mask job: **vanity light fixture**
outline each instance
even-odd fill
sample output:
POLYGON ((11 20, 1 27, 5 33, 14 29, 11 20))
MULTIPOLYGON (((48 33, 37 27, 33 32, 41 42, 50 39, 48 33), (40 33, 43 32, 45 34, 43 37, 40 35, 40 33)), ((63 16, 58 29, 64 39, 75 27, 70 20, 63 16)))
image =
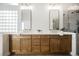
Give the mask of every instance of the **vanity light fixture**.
POLYGON ((21 5, 20 8, 23 9, 32 9, 32 6, 30 5, 21 5))
POLYGON ((18 6, 20 4, 16 3, 10 3, 10 5, 13 5, 18 6))
POLYGON ((79 8, 79 6, 75 5, 73 6, 71 6, 67 9, 70 10, 78 10, 79 8))
POLYGON ((22 23, 22 32, 24 29, 24 25, 25 25, 23 21, 22 23))
POLYGON ((61 6, 55 5, 49 5, 48 9, 50 10, 53 9, 59 9, 57 10, 61 9, 61 6))

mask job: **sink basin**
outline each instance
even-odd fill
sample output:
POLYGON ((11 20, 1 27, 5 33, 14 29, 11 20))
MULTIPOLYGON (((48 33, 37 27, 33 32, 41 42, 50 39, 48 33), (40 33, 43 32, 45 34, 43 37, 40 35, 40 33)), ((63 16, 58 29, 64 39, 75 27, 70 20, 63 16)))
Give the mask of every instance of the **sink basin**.
POLYGON ((30 29, 30 31, 22 32, 19 34, 28 35, 36 34, 41 35, 46 35, 50 34, 51 35, 55 35, 53 34, 63 36, 65 34, 72 34, 69 32, 65 32, 57 30, 47 31, 40 31, 40 32, 36 30, 32 31, 34 30, 31 31, 30 29))

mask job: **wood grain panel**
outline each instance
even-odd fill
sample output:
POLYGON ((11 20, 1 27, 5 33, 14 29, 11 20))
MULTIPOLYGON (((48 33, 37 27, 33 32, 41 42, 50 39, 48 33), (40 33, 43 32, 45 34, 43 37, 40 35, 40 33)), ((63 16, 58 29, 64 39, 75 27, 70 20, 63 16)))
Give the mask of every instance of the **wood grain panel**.
POLYGON ((56 53, 54 52, 59 52, 60 50, 60 40, 57 38, 58 39, 54 38, 56 39, 52 38, 54 39, 50 39, 50 50, 51 54, 52 52, 56 53))
POLYGON ((60 39, 71 39, 72 38, 71 35, 62 35, 64 36, 59 36, 60 39))
POLYGON ((49 38, 49 35, 40 35, 40 38, 49 38))
POLYGON ((24 38, 31 39, 31 35, 21 35, 20 38, 24 38))
POLYGON ((40 43, 40 38, 32 38, 32 46, 37 46, 38 45, 39 47, 40 43))
POLYGON ((71 39, 67 38, 63 38, 62 40, 61 38, 60 45, 61 50, 60 48, 61 52, 69 53, 67 52, 71 51, 72 45, 71 47, 72 42, 71 39))
POLYGON ((32 38, 40 38, 40 35, 32 35, 32 38))
POLYGON ((32 52, 35 53, 39 53, 40 51, 40 46, 32 46, 32 52))
POLYGON ((44 45, 49 45, 49 39, 47 38, 41 38, 41 46, 44 45))
POLYGON ((50 35, 49 38, 59 38, 59 35, 50 35))
POLYGON ((21 53, 22 51, 31 52, 31 39, 24 38, 19 40, 21 40, 21 53))
POLYGON ((41 53, 49 53, 49 44, 48 46, 46 45, 42 45, 41 48, 41 53))
POLYGON ((16 38, 12 39, 12 51, 14 52, 16 52, 20 51, 20 39, 17 38, 15 39, 16 38))
POLYGON ((71 49, 72 47, 71 43, 72 45, 72 38, 71 40, 72 36, 70 35, 66 35, 62 36, 56 35, 20 35, 22 36, 17 35, 13 35, 12 39, 11 42, 12 40, 11 46, 12 44, 12 52, 16 52, 14 53, 18 54, 16 53, 21 54, 28 54, 30 51, 30 54, 37 54, 42 53, 40 54, 46 53, 44 54, 51 53, 60 53, 58 52, 63 53, 61 52, 65 53, 69 53, 73 50, 71 49))

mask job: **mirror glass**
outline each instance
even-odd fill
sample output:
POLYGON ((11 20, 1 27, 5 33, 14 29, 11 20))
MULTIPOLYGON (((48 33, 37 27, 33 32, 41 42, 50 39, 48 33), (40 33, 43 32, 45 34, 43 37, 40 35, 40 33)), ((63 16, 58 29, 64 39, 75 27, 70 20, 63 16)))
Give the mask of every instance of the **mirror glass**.
POLYGON ((50 21, 49 25, 50 23, 50 31, 51 29, 55 30, 59 30, 59 10, 55 9, 57 10, 53 10, 53 9, 49 11, 50 17, 49 15, 50 19, 49 17, 50 21))
POLYGON ((31 28, 31 18, 32 20, 31 12, 32 12, 29 6, 30 5, 24 4, 26 5, 22 5, 21 12, 21 20, 22 26, 22 30, 30 30, 31 28))
POLYGON ((31 22, 30 15, 31 17, 30 12, 31 14, 30 10, 21 10, 21 19, 23 24, 24 22, 24 29, 31 29, 31 22))

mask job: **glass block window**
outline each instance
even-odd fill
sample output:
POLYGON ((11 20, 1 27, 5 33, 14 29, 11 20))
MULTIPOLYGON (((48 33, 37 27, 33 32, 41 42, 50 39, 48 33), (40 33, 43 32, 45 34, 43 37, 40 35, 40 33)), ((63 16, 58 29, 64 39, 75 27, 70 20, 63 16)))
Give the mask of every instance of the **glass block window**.
POLYGON ((4 32, 13 33, 17 32, 17 28, 18 20, 18 12, 15 10, 0 10, 0 32, 4 32))

